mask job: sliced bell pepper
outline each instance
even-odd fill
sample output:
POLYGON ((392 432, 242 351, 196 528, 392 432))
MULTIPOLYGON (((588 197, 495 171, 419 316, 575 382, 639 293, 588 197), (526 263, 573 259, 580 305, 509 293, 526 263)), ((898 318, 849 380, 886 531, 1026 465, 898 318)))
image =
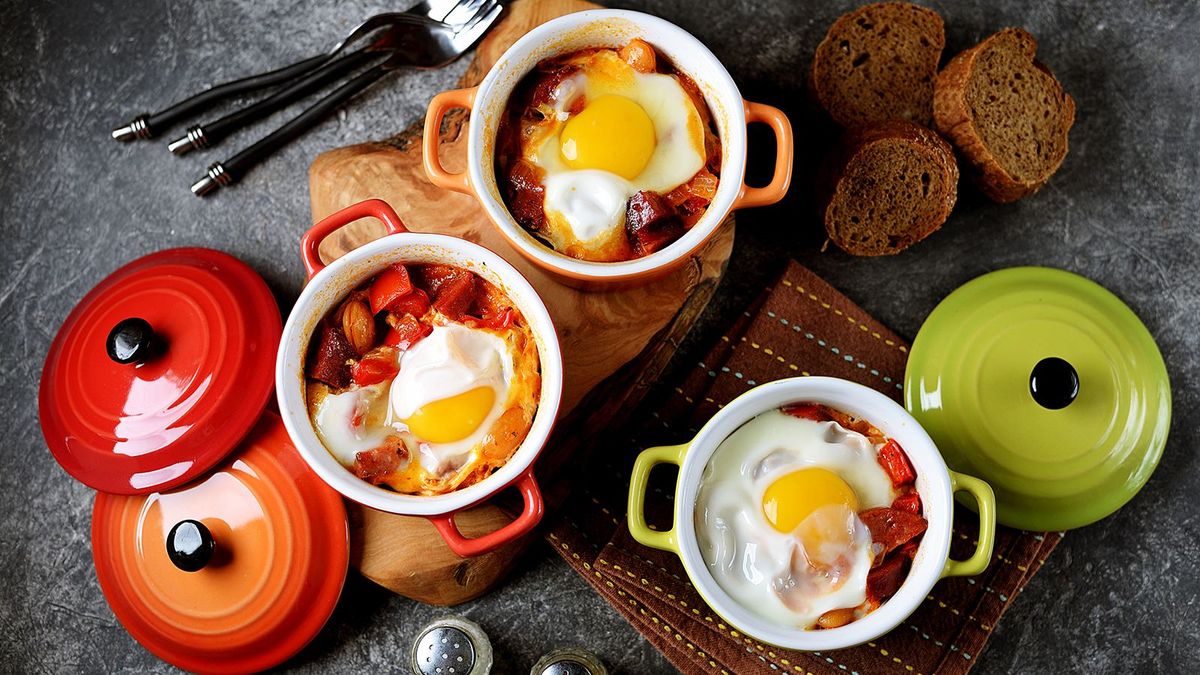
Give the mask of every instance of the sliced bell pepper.
POLYGON ((485 316, 478 319, 474 319, 473 322, 476 326, 498 331, 511 327, 515 321, 515 312, 512 308, 506 307, 496 313, 485 316))
POLYGON ((920 497, 916 492, 910 492, 899 496, 892 502, 892 508, 898 510, 903 511, 917 515, 920 515, 922 511, 922 505, 920 497))
POLYGON ((353 365, 351 369, 351 376, 354 382, 360 386, 369 386, 394 377, 399 372, 399 366, 397 350, 393 347, 385 346, 371 351, 353 365))
POLYGON ((814 403, 797 403, 784 406, 781 410, 786 414, 803 419, 807 419, 818 422, 830 421, 831 419, 823 405, 814 403))
POLYGON ((432 332, 432 327, 419 321, 409 313, 390 322, 391 326, 384 338, 384 344, 398 348, 403 351, 408 349, 432 332))
POLYGON ((388 308, 389 311, 401 316, 405 314, 409 314, 417 318, 423 317, 431 306, 429 297, 422 289, 414 288, 411 292, 395 300, 388 308))
POLYGON ((406 267, 401 264, 395 264, 377 275, 370 287, 368 294, 372 315, 389 309, 394 302, 410 293, 413 289, 412 281, 406 267))
POLYGON ((909 460, 900 445, 893 439, 888 439, 878 453, 877 461, 889 475, 894 486, 899 487, 913 482, 917 476, 909 460))

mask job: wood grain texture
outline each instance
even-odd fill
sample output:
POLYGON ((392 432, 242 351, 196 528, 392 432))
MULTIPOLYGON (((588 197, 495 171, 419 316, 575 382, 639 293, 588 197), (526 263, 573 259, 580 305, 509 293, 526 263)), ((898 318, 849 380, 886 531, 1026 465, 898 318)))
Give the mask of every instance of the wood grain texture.
MULTIPOLYGON (((551 508, 565 492, 553 483, 574 447, 572 436, 631 409, 667 362, 676 345, 705 307, 731 254, 734 232, 731 216, 705 248, 676 273, 644 287, 605 293, 587 293, 561 285, 526 261, 501 237, 473 197, 438 189, 427 181, 421 164, 420 122, 386 140, 336 149, 319 155, 310 167, 310 192, 314 222, 344 207, 367 198, 381 198, 392 204, 409 229, 456 235, 491 248, 521 271, 539 292, 556 323, 566 370, 560 426, 540 457, 537 472, 551 508)), ((487 591, 509 571, 530 537, 487 555, 465 560, 452 554, 426 519, 387 514, 350 504, 352 531, 352 564, 365 576, 399 594, 425 602, 447 605, 467 601, 487 591)), ((459 85, 475 86, 508 46, 534 26, 561 15, 597 6, 577 0, 517 0, 480 45, 459 85)), ((350 224, 324 242, 320 253, 327 262, 384 234, 383 225, 371 218, 350 224)), ((465 169, 467 115, 451 113, 443 124, 440 157, 448 171, 465 169)), ((455 520, 468 537, 506 525, 512 517, 491 502, 460 513, 455 520)))

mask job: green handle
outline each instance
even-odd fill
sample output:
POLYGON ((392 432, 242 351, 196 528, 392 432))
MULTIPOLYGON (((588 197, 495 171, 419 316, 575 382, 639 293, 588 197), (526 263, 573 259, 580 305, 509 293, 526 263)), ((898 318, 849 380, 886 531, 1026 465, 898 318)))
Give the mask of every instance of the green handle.
POLYGON ((983 572, 990 563, 993 551, 995 534, 995 499, 993 491, 987 483, 977 478, 950 471, 951 486, 953 492, 965 491, 975 499, 980 520, 978 542, 974 554, 965 561, 947 560, 941 576, 974 576, 983 572))
POLYGON ((644 507, 648 480, 652 469, 659 464, 669 463, 681 466, 690 443, 674 446, 663 446, 647 449, 640 454, 635 461, 630 482, 627 516, 628 527, 633 538, 641 544, 679 554, 674 523, 669 531, 654 531, 645 522, 644 507))

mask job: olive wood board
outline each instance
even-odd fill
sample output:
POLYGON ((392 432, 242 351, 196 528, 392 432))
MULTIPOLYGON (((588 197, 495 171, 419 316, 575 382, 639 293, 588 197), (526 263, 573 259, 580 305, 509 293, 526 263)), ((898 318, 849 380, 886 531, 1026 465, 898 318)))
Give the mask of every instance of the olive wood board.
MULTIPOLYGON (((454 235, 489 247, 515 266, 539 292, 555 322, 565 362, 565 382, 559 422, 551 441, 538 458, 536 472, 550 511, 568 492, 562 481, 556 480, 581 435, 629 412, 663 370, 675 348, 707 305, 730 256, 734 237, 733 217, 728 217, 712 240, 684 266, 665 278, 634 289, 587 293, 560 284, 525 260, 498 233, 473 197, 442 190, 428 182, 422 167, 420 122, 386 140, 340 148, 320 154, 310 167, 311 206, 314 222, 348 205, 369 198, 382 198, 393 206, 409 229, 454 235)), ((450 551, 427 519, 388 514, 350 503, 351 563, 364 576, 401 595, 432 604, 452 605, 478 597, 500 581, 534 537, 528 536, 485 555, 463 560, 450 551)), ((508 47, 531 28, 558 16, 598 6, 577 0, 516 0, 479 46, 459 86, 475 86, 508 47)), ((326 262, 384 234, 382 222, 363 218, 326 239, 320 252, 326 262)), ((468 117, 462 110, 447 115, 441 131, 441 160, 448 171, 464 170, 468 117)), ((486 503, 460 512, 454 519, 466 537, 478 536, 510 522, 513 517, 494 503, 486 503)))

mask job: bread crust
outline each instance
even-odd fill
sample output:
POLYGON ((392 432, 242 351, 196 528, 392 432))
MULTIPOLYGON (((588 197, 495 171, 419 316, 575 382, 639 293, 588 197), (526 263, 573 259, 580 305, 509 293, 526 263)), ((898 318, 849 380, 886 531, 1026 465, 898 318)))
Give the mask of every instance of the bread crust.
MULTIPOLYGON (((945 43, 944 21, 934 10, 910 3, 893 1, 869 4, 842 15, 832 24, 816 50, 806 82, 815 99, 834 122, 847 129, 852 129, 878 123, 891 118, 907 118, 911 121, 928 126, 932 124, 932 106, 933 84, 945 43), (894 31, 893 36, 912 29, 911 24, 930 24, 930 32, 917 35, 922 43, 916 51, 904 50, 897 44, 895 54, 861 54, 864 63, 869 55, 874 60, 895 58, 926 70, 918 81, 909 81, 905 75, 892 72, 885 98, 867 107, 857 105, 846 92, 850 84, 845 73, 837 74, 839 60, 849 57, 838 52, 839 48, 850 49, 872 40, 890 43, 896 38, 883 38, 884 31, 894 31), (903 101, 914 106, 905 112, 900 106, 903 101), (863 37, 863 25, 872 37, 863 37), (881 25, 885 30, 876 33, 881 25)), ((856 86, 869 86, 859 82, 856 86)))
POLYGON ((822 189, 821 214, 830 241, 848 253, 860 256, 878 256, 895 254, 922 240, 940 228, 948 218, 956 202, 959 171, 952 147, 933 130, 906 120, 889 120, 848 133, 827 160, 821 178, 822 189), (934 167, 942 173, 941 185, 948 186, 943 193, 933 196, 935 209, 932 216, 916 224, 897 245, 881 248, 854 241, 843 231, 838 228, 831 208, 839 197, 849 199, 847 188, 843 183, 847 169, 860 153, 877 143, 898 141, 914 145, 933 161, 934 167))
POLYGON ((935 82, 933 105, 934 124, 937 131, 949 138, 971 167, 970 174, 974 181, 989 198, 1000 203, 1008 203, 1029 195, 1040 189, 1059 168, 1068 151, 1068 136, 1075 117, 1075 103, 1050 70, 1036 60, 1037 42, 1033 35, 1020 28, 1006 28, 986 38, 977 45, 958 54, 940 72, 935 82), (1022 180, 1010 174, 1002 165, 992 150, 987 146, 971 112, 967 97, 968 86, 977 61, 995 41, 1008 34, 1016 37, 1025 55, 1033 65, 1049 75, 1058 93, 1063 99, 1066 120, 1058 133, 1062 134, 1061 152, 1043 174, 1033 179, 1022 180))

